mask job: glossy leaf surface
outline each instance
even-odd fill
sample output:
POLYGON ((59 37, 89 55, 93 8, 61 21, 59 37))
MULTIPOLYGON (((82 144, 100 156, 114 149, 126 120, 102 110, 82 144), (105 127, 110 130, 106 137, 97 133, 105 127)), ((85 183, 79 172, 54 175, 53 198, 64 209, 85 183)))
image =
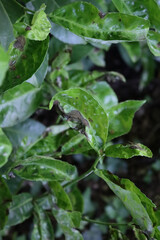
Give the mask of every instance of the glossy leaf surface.
POLYGON ((1 1, 0 4, 0 43, 6 51, 7 50, 8 50, 9 45, 14 39, 13 31, 13 27, 10 20, 4 7, 1 1))
POLYGON ((7 219, 9 204, 11 200, 11 193, 10 193, 7 185, 2 177, 0 175, 0 207, 1 205, 0 210, 0 230, 2 230, 6 223, 7 219))
POLYGON ((36 204, 34 210, 35 208, 34 222, 32 234, 31 239, 34 240, 45 240, 43 239, 50 240, 54 240, 54 236, 53 227, 51 222, 46 212, 43 210, 37 205, 36 204))
POLYGON ((108 141, 125 134, 128 133, 131 128, 133 119, 135 112, 146 102, 144 101, 129 100, 124 102, 117 104, 119 105, 114 106, 108 110, 109 118, 109 128, 108 141))
POLYGON ((12 145, 7 137, 2 130, 1 128, 0 130, 0 167, 2 167, 8 160, 8 158, 12 151, 12 145))
POLYGON ((74 228, 79 226, 81 218, 81 214, 78 212, 71 212, 71 213, 66 211, 62 209, 57 209, 53 208, 52 211, 53 214, 56 220, 60 226, 65 236, 65 239, 68 240, 83 240, 83 238, 79 231, 74 228))
POLYGON ((1 72, 0 77, 0 86, 2 85, 3 81, 4 78, 9 66, 9 57, 8 53, 4 51, 4 50, 0 45, 0 74, 1 72))
POLYGON ((45 40, 50 32, 51 26, 50 22, 49 21, 45 12, 44 13, 45 7, 44 3, 41 8, 34 14, 31 25, 31 30, 27 31, 26 36, 28 38, 31 40, 36 40, 41 41, 45 40))
POLYGON ((54 180, 61 181, 68 181, 74 179, 77 173, 76 168, 68 163, 60 160, 56 160, 56 159, 49 157, 36 156, 29 158, 21 162, 22 166, 19 170, 14 170, 15 173, 22 178, 33 181, 45 181, 43 180, 50 181, 56 181, 54 180))
POLYGON ((116 158, 124 158, 126 159, 131 158, 135 156, 143 156, 151 158, 152 157, 152 153, 150 149, 143 145, 138 143, 139 144, 129 144, 125 145, 119 144, 112 145, 110 146, 105 149, 106 156, 116 158))
POLYGON ((154 205, 130 180, 126 179, 121 179, 117 177, 117 176, 110 173, 105 170, 96 170, 95 173, 105 181, 111 189, 122 201, 125 206, 129 211, 133 218, 136 224, 138 224, 143 230, 147 230, 150 234, 151 233, 153 229, 152 222, 145 208, 145 204, 150 205, 150 207, 154 207, 154 205))
POLYGON ((9 226, 13 226, 23 222, 24 221, 29 218, 32 214, 33 207, 32 200, 32 195, 28 193, 23 193, 13 196, 12 202, 9 211, 9 213, 7 225, 9 228, 9 226))
POLYGON ((15 125, 20 122, 24 121, 26 119, 36 110, 39 105, 41 101, 41 90, 40 88, 36 88, 32 85, 29 83, 24 82, 26 83, 24 83, 6 91, 4 94, 0 96, 0 125, 2 128, 6 127, 10 127, 15 125))
POLYGON ((58 9, 50 15, 51 20, 56 23, 68 29, 74 33, 81 36, 85 37, 85 39, 89 38, 91 41, 91 38, 96 39, 101 39, 101 40, 114 42, 121 41, 135 41, 144 40, 146 36, 149 26, 149 21, 134 16, 117 13, 109 13, 105 15, 100 12, 95 6, 89 3, 85 2, 76 2, 58 9))
POLYGON ((15 41, 10 48, 10 57, 11 55, 10 62, 10 68, 7 73, 2 86, 1 85, 0 91, 2 92, 19 84, 30 78, 37 70, 41 65, 45 57, 48 47, 48 37, 46 40, 42 41, 38 41, 28 40, 23 37, 24 36, 19 36, 15 41))
POLYGON ((80 130, 80 131, 86 135, 88 140, 90 144, 96 151, 100 151, 107 139, 108 125, 108 119, 107 115, 104 110, 98 102, 93 98, 91 94, 84 90, 79 88, 74 88, 68 90, 57 93, 52 99, 50 103, 49 108, 51 109, 55 100, 58 104, 58 108, 59 108, 62 115, 62 116, 66 117, 69 121, 75 122, 75 123, 80 130))
POLYGON ((66 210, 71 210, 71 211, 73 210, 71 201, 70 201, 69 197, 66 192, 65 192, 63 188, 59 182, 53 181, 55 182, 50 182, 49 184, 50 188, 54 195, 56 199, 56 203, 58 207, 63 209, 66 210))

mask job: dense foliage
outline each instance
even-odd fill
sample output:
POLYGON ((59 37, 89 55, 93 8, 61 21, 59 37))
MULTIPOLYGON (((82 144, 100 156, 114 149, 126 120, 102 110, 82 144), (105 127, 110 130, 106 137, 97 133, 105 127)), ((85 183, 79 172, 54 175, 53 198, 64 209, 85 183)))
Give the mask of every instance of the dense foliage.
MULTIPOLYGON (((135 113, 144 104, 146 100, 130 100, 119 102, 117 96, 108 82, 126 81, 123 75, 117 72, 105 71, 105 54, 112 44, 119 43, 119 47, 122 57, 130 65, 140 61, 143 67, 142 77, 140 88, 144 87, 152 78, 154 70, 152 54, 160 57, 160 8, 157 0, 114 0, 110 1, 100 0, 76 1, 68 0, 64 1, 34 0, 30 1, 24 0, 0 0, 0 123, 0 239, 11 239, 22 240, 26 239, 39 240, 47 240, 59 239, 64 234, 66 240, 75 240, 88 239, 84 232, 87 223, 96 223, 101 228, 101 232, 111 240, 128 239, 126 232, 129 229, 136 239, 160 239, 160 211, 152 201, 129 179, 121 178, 106 169, 105 159, 127 159, 137 156, 153 157, 149 148, 139 143, 124 143, 116 139, 130 131, 135 113), (91 203, 89 187, 82 193, 78 183, 84 180, 87 184, 88 179, 92 179, 101 189, 101 183, 98 179, 102 179, 117 197, 118 214, 123 209, 126 218, 111 222, 102 215, 97 219, 96 211, 97 207, 91 203), (44 125, 35 118, 40 112, 45 112, 49 117, 44 125), (18 225, 24 222, 28 232, 18 230, 18 225), (89 168, 82 173, 81 168, 85 161, 89 162, 89 168)), ((109 208, 105 207, 110 215, 109 208)))

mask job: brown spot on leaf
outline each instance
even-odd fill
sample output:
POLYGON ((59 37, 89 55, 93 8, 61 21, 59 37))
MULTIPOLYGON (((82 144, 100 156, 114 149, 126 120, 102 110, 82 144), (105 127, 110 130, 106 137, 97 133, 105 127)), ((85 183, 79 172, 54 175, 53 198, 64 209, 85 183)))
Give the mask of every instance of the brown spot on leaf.
POLYGON ((28 25, 25 29, 26 31, 30 31, 31 29, 30 25, 29 27, 28 25))
POLYGON ((16 48, 20 50, 21 51, 25 50, 24 49, 24 48, 26 41, 24 36, 19 36, 18 38, 17 36, 15 43, 14 44, 14 48, 16 48))
POLYGON ((9 65, 9 69, 13 71, 16 69, 16 65, 15 67, 16 62, 17 61, 14 60, 10 61, 9 65))
POLYGON ((72 147, 71 152, 74 152, 74 148, 73 149, 72 147))
POLYGON ((158 42, 157 47, 160 48, 160 42, 158 42))
POLYGON ((25 55, 21 55, 22 60, 23 59, 26 59, 28 57, 25 55))
POLYGON ((114 130, 110 130, 109 132, 110 134, 114 134, 116 132, 114 130))
POLYGON ((89 120, 90 122, 94 122, 93 121, 90 117, 89 120))
POLYGON ((99 12, 100 19, 101 18, 103 18, 107 15, 105 13, 99 12))

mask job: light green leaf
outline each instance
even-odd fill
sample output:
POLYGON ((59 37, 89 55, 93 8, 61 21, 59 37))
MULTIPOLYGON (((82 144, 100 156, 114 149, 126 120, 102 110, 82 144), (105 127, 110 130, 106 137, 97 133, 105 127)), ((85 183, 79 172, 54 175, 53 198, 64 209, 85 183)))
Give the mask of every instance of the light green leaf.
MULTIPOLYGON (((125 50, 124 49, 126 50, 129 57, 133 63, 136 63, 140 58, 142 53, 141 50, 140 44, 137 42, 130 42, 128 43, 122 43, 123 49, 121 52, 125 50)), ((126 62, 127 64, 127 61, 126 62)))
POLYGON ((144 235, 142 231, 138 229, 134 226, 133 228, 134 234, 137 240, 147 240, 147 237, 144 235))
POLYGON ((68 29, 72 32, 80 36, 84 37, 85 40, 89 40, 93 39, 94 43, 96 38, 98 40, 104 40, 99 42, 103 44, 103 41, 117 42, 124 41, 139 41, 144 40, 148 31, 149 25, 148 21, 138 17, 117 13, 109 13, 105 15, 98 10, 95 6, 89 3, 85 2, 75 2, 65 6, 58 9, 50 15, 51 20, 56 23, 68 29))
POLYGON ((8 160, 8 158, 12 151, 12 145, 7 137, 3 132, 1 128, 0 130, 0 167, 2 167, 8 160))
POLYGON ((9 69, 3 82, 3 84, 0 88, 0 92, 2 92, 19 84, 30 78, 37 70, 41 65, 46 55, 46 53, 48 49, 48 37, 46 40, 42 41, 34 41, 26 39, 22 36, 19 36, 14 43, 11 44, 10 49, 10 57, 11 55, 10 62, 10 69, 9 69))
POLYGON ((0 125, 2 128, 6 127, 10 127, 15 125, 20 122, 24 121, 26 119, 36 110, 39 105, 41 101, 41 90, 40 88, 36 88, 32 85, 29 83, 24 82, 26 83, 24 83, 6 91, 4 94, 0 96, 0 125))
POLYGON ((6 51, 8 48, 10 43, 14 40, 13 27, 10 20, 4 7, 1 1, 0 2, 0 43, 6 51))
POLYGON ((124 102, 117 104, 119 105, 114 106, 108 110, 109 118, 109 124, 108 141, 125 134, 128 133, 131 128, 133 119, 135 113, 145 102, 146 101, 129 100, 124 102))
POLYGON ((81 214, 78 212, 68 212, 62 209, 57 209, 53 208, 52 211, 53 214, 55 218, 62 230, 65 236, 65 239, 68 240, 83 240, 83 238, 79 231, 75 229, 77 226, 78 228, 81 220, 81 214))
POLYGON ((49 185, 50 188, 54 195, 56 199, 56 203, 58 207, 63 209, 66 210, 70 210, 72 211, 73 209, 72 204, 69 197, 65 191, 64 190, 60 183, 59 183, 55 181, 54 182, 50 182, 49 185))
POLYGON ((107 115, 104 110, 98 102, 94 99, 90 93, 80 88, 75 88, 64 91, 62 91, 56 94, 52 99, 49 106, 50 110, 55 102, 62 116, 74 124, 75 125, 71 125, 72 127, 76 127, 80 132, 84 134, 92 147, 94 149, 98 152, 101 152, 107 139, 108 127, 108 119, 107 115), (96 113, 95 111, 96 108, 96 113))
POLYGON ((101 81, 100 82, 96 82, 89 86, 88 88, 92 93, 97 100, 98 98, 98 100, 101 104, 107 113, 107 110, 113 106, 118 104, 118 99, 115 93, 112 88, 111 88, 107 82, 101 81))
POLYGON ((149 205, 151 207, 155 207, 155 206, 134 184, 134 183, 127 179, 121 179, 105 170, 97 170, 99 169, 95 170, 95 174, 102 178, 108 185, 111 189, 122 201, 125 206, 129 211, 132 216, 135 223, 141 227, 141 229, 146 231, 150 234, 151 233, 153 229, 152 222, 146 209, 145 210, 145 205, 149 205))
POLYGON ((92 149, 88 142, 87 141, 84 135, 80 134, 76 134, 78 135, 74 136, 63 145, 61 150, 62 154, 66 155, 79 154, 85 152, 86 152, 91 149, 92 149))
POLYGON ((131 158, 135 156, 143 156, 151 158, 152 157, 152 153, 150 149, 143 145, 138 143, 139 144, 135 143, 137 144, 129 144, 125 145, 119 144, 112 145, 108 147, 107 146, 105 150, 106 156, 116 158, 124 158, 126 159, 131 158))
POLYGON ((32 202, 32 198, 31 194, 27 193, 23 193, 13 196, 13 198, 9 211, 8 221, 6 226, 8 227, 16 225, 23 222, 27 219, 32 215, 33 206, 32 202))
POLYGON ((4 227, 6 223, 7 219, 9 204, 11 200, 11 193, 10 193, 7 185, 2 177, 0 175, 0 207, 1 205, 0 210, 0 229, 1 231, 4 227))
POLYGON ((34 218, 34 222, 33 229, 31 237, 32 240, 54 240, 54 236, 53 227, 51 222, 46 212, 43 210, 37 205, 36 204, 34 209, 35 211, 34 218))
POLYGON ((0 45, 0 74, 1 72, 0 77, 0 86, 2 85, 3 81, 9 66, 9 57, 8 53, 4 51, 4 50, 0 45))
POLYGON ((149 31, 147 35, 147 41, 150 51, 156 56, 160 56, 160 32, 149 31))
POLYGON ((50 32, 51 26, 50 22, 49 21, 45 12, 44 13, 45 7, 44 3, 39 10, 34 14, 31 25, 31 30, 27 31, 25 36, 31 40, 41 41, 45 40, 50 32))
POLYGON ((35 8, 35 10, 37 10, 42 6, 40 5, 45 4, 46 6, 45 12, 48 14, 49 13, 50 13, 59 7, 59 6, 56 1, 57 0, 37 0, 39 1, 35 0, 32 0, 32 3, 35 8))
POLYGON ((94 49, 88 54, 90 55, 88 55, 90 59, 96 66, 105 67, 106 63, 105 60, 105 54, 103 50, 98 50, 100 49, 96 50, 98 49, 94 49))
POLYGON ((51 31, 50 31, 53 36, 59 40, 67 44, 77 45, 80 44, 86 44, 85 40, 84 39, 80 37, 68 30, 63 27, 58 25, 54 23, 51 23, 52 25, 51 31))
POLYGON ((14 170, 15 173, 22 178, 33 181, 68 181, 73 179, 76 177, 77 173, 76 167, 66 162, 49 157, 43 156, 34 156, 20 162, 18 163, 23 166, 18 170, 14 170))

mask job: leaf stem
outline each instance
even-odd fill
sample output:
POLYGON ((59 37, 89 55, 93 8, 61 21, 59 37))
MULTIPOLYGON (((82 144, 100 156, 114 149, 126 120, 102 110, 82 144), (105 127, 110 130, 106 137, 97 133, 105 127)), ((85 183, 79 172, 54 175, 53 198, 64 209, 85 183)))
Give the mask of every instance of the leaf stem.
POLYGON ((128 223, 116 223, 104 222, 96 220, 91 219, 84 217, 82 217, 82 220, 88 222, 89 223, 93 223, 101 225, 110 226, 108 225, 117 226, 127 226, 125 225, 132 227, 130 226, 134 225, 132 222, 128 223))
POLYGON ((98 156, 98 157, 93 164, 89 170, 84 173, 80 176, 63 185, 64 189, 65 188, 82 180, 92 174, 95 169, 101 158, 101 156, 98 156))

